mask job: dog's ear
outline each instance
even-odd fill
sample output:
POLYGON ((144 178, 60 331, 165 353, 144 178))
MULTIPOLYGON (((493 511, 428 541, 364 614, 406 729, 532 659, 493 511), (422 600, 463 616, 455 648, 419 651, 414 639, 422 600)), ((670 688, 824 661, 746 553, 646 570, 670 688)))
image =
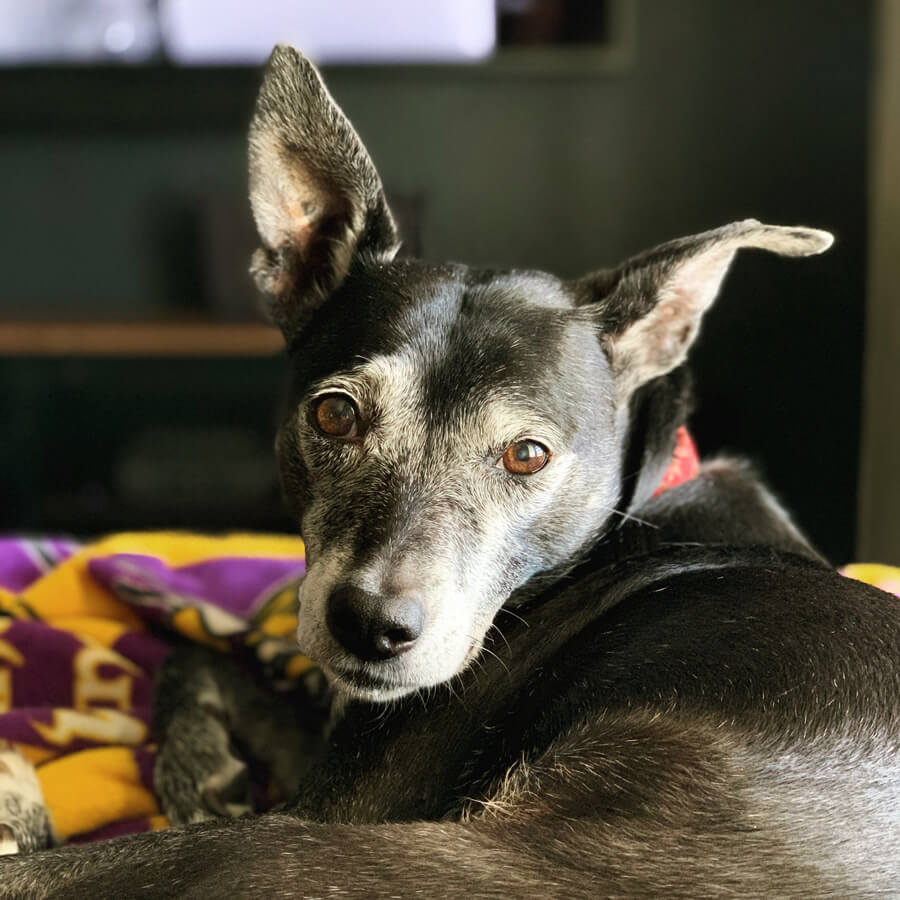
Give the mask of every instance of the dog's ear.
POLYGON ((399 247, 398 233, 386 201, 381 181, 369 156, 352 126, 326 89, 316 68, 301 54, 289 46, 277 46, 266 67, 249 133, 249 180, 252 211, 263 247, 255 252, 250 269, 258 286, 267 296, 267 312, 289 339, 297 333, 313 310, 340 285, 354 261, 364 255, 381 260, 391 259, 399 247))
POLYGON ((644 383, 675 368, 683 361, 698 331, 702 316, 714 300, 735 253, 742 248, 760 248, 786 256, 806 256, 821 253, 831 245, 833 238, 828 232, 809 228, 765 225, 751 219, 664 244, 627 261, 617 268, 587 276, 576 283, 583 308, 598 323, 611 363, 620 402, 624 402, 644 383))

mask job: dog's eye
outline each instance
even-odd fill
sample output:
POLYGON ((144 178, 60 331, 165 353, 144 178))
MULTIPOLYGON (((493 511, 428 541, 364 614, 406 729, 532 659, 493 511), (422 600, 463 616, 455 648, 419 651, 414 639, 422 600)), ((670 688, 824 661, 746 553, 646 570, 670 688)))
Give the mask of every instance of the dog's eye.
POLYGON ((534 474, 545 466, 550 459, 551 453, 544 445, 532 440, 520 440, 508 446, 501 457, 502 465, 508 472, 519 475, 527 475, 534 474))
POLYGON ((341 394, 329 394, 317 399, 314 408, 314 416, 315 424, 321 432, 331 437, 344 438, 352 438, 358 436, 359 424, 359 415, 356 407, 349 397, 341 394))

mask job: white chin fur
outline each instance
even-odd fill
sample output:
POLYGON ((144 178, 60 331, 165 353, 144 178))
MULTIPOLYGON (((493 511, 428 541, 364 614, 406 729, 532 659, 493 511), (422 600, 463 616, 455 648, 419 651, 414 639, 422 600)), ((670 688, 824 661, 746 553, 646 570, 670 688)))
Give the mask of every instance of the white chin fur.
MULTIPOLYGON (((373 703, 385 703, 394 701, 420 690, 425 690, 446 683, 466 669, 477 655, 482 643, 478 642, 470 650, 454 671, 443 677, 427 678, 420 681, 406 681, 393 683, 386 679, 384 684, 370 686, 354 681, 351 674, 338 672, 327 665, 322 665, 322 669, 334 691, 345 699, 361 700, 373 703)), ((365 676, 361 671, 360 675, 364 680, 365 676)))
POLYGON ((323 670, 333 690, 342 698, 346 700, 359 700, 374 703, 385 703, 397 700, 417 690, 423 686, 415 685, 387 685, 376 687, 366 687, 348 680, 327 667, 323 666, 323 670))
POLYGON ((394 688, 362 688, 339 679, 332 682, 333 688, 348 700, 355 700, 373 703, 389 703, 415 692, 419 688, 402 686, 394 688))

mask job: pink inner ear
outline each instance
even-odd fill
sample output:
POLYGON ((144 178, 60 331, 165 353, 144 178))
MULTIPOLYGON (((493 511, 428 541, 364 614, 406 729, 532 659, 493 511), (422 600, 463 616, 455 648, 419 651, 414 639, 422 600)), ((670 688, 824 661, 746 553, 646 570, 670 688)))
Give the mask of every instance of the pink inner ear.
POLYGON ((336 242, 345 242, 348 236, 347 229, 354 227, 351 198, 342 193, 324 177, 295 161, 291 161, 290 166, 286 162, 282 177, 278 183, 278 200, 281 228, 281 246, 289 246, 295 249, 305 264, 314 264, 319 257, 329 257, 337 248, 336 242))
POLYGON ((282 202, 283 220, 286 224, 285 230, 291 244, 303 253, 310 243, 318 216, 319 207, 313 200, 296 197, 285 197, 282 202))
POLYGON ((277 134, 260 133, 255 135, 252 143, 254 163, 251 173, 251 203, 259 233, 265 245, 273 250, 289 247, 295 248, 304 256, 326 219, 339 212, 347 203, 330 184, 287 148, 277 134))
MULTIPOLYGON (((696 297, 684 290, 676 290, 667 294, 647 317, 644 335, 648 344, 647 349, 659 363, 664 364, 681 356, 694 336, 703 310, 699 305, 696 297)), ((647 361, 652 365, 653 359, 647 361)))
POLYGON ((343 207, 342 198, 321 179, 296 160, 282 162, 283 167, 275 185, 274 195, 277 199, 279 226, 281 237, 280 246, 288 245, 294 247, 302 256, 306 256, 317 235, 343 207))
POLYGON ((736 249, 726 244, 708 250, 675 265, 658 289, 658 302, 650 312, 627 328, 611 345, 622 395, 627 397, 640 385, 671 370, 681 363, 697 333, 702 315, 714 300, 736 249))
MULTIPOLYGON (((661 287, 659 302, 646 318, 645 335, 659 364, 664 366, 677 365, 696 335, 702 315, 714 301, 729 266, 735 254, 735 249, 727 244, 710 249, 677 265, 661 287)), ((654 360, 646 360, 652 365, 654 360)))
MULTIPOLYGON (((660 288, 661 301, 672 295, 677 295, 685 305, 684 314, 699 317, 714 301, 737 248, 729 241, 689 258, 675 267, 660 288)), ((678 310, 673 315, 678 315, 678 310)))

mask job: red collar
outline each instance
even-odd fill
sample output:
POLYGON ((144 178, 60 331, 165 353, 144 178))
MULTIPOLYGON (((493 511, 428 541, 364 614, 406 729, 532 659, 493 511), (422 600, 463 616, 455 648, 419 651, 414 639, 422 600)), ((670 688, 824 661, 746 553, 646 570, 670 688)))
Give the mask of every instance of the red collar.
POLYGON ((699 471, 699 455, 695 444, 686 426, 680 426, 677 431, 677 439, 672 458, 662 479, 653 496, 656 496, 666 490, 696 477, 699 471))

